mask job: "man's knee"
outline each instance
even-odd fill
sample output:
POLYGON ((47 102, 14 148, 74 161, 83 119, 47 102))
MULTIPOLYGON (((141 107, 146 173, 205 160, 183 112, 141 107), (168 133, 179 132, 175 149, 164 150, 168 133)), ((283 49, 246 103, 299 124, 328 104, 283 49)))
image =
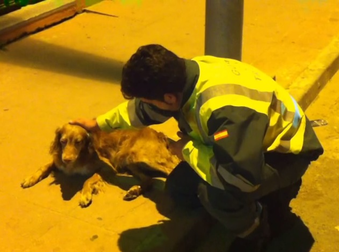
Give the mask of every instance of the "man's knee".
POLYGON ((206 183, 200 183, 198 190, 199 199, 206 210, 216 219, 225 226, 228 231, 235 234, 239 234, 243 232, 252 225, 257 216, 256 215, 256 205, 255 201, 248 200, 244 194, 231 189, 227 190, 218 189, 206 183))
POLYGON ((200 202, 197 195, 197 191, 198 185, 202 180, 189 165, 187 162, 181 162, 170 174, 167 179, 165 188, 175 203, 184 206, 188 207, 193 208, 201 206, 200 202))

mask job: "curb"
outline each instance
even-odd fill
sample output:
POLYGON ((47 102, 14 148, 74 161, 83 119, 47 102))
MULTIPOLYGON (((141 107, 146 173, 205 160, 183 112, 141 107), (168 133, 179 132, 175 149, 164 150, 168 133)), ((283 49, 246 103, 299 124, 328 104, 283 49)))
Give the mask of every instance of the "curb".
POLYGON ((288 88, 289 91, 293 96, 299 104, 304 111, 305 111, 317 96, 324 87, 339 69, 339 37, 337 37, 324 49, 322 50, 318 56, 304 71, 288 88))
POLYGON ((26 34, 29 34, 57 23, 72 17, 78 13, 81 8, 78 1, 74 0, 47 0, 38 3, 34 5, 27 6, 23 8, 13 12, 0 17, 0 46, 4 45, 17 39, 18 39, 26 34))

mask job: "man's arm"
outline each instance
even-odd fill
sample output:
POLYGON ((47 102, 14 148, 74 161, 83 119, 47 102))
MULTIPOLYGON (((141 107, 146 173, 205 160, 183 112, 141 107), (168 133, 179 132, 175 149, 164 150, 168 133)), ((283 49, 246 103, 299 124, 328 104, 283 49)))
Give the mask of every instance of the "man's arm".
POLYGON ((70 122, 71 124, 75 124, 79 125, 83 127, 89 131, 101 130, 106 131, 110 131, 114 129, 123 128, 137 128, 154 124, 162 123, 169 119, 172 115, 171 113, 161 110, 160 110, 153 106, 143 102, 139 99, 132 99, 134 100, 127 101, 121 104, 104 114, 99 116, 95 119, 91 120, 82 119, 78 119, 70 122))
POLYGON ((213 136, 214 141, 213 146, 213 150, 217 163, 217 171, 226 182, 235 186, 244 191, 248 191, 252 186, 254 191, 260 185, 266 174, 267 169, 271 172, 271 168, 265 163, 263 147, 265 134, 269 123, 267 115, 259 113, 251 109, 243 107, 238 107, 226 106, 213 112, 207 122, 208 135, 213 136), (238 184, 236 179, 232 180, 234 176, 241 180, 238 184), (249 185, 242 188, 242 182, 249 185))
POLYGON ((267 115, 261 114, 248 108, 240 107, 225 106, 213 112, 206 122, 207 133, 213 140, 212 146, 207 146, 201 143, 189 141, 183 149, 184 158, 196 171, 213 175, 220 180, 220 182, 232 185, 245 192, 254 191, 265 177, 267 168, 271 170, 265 163, 263 149, 263 141, 266 131, 268 123, 267 115))

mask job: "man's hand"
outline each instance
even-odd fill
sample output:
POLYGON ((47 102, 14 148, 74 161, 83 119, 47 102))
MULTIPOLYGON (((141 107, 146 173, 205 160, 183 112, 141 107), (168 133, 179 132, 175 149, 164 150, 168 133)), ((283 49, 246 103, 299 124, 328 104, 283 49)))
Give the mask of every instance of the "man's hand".
POLYGON ((177 141, 174 141, 170 143, 169 147, 172 153, 176 155, 179 159, 184 160, 182 153, 182 150, 186 144, 190 141, 191 141, 191 138, 189 136, 185 135, 181 132, 177 132, 177 135, 181 138, 177 141))
POLYGON ((92 132, 100 130, 100 129, 96 121, 96 119, 84 119, 80 118, 78 119, 69 121, 69 124, 73 125, 77 125, 82 127, 87 130, 87 131, 92 132))

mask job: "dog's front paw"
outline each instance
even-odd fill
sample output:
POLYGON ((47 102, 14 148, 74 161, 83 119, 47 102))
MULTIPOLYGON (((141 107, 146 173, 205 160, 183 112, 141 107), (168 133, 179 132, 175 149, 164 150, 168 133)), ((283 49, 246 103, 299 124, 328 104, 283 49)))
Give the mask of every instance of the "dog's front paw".
POLYGON ((136 198, 142 194, 142 191, 141 186, 137 185, 139 186, 134 186, 129 189, 123 199, 128 201, 132 200, 136 198))
POLYGON ((40 179, 35 177, 36 176, 31 176, 26 178, 25 178, 21 184, 22 189, 23 188, 27 188, 32 186, 39 182, 40 179))
POLYGON ((92 200, 92 193, 89 191, 84 191, 84 189, 81 193, 79 203, 80 206, 84 208, 84 207, 88 207, 91 204, 92 200))

